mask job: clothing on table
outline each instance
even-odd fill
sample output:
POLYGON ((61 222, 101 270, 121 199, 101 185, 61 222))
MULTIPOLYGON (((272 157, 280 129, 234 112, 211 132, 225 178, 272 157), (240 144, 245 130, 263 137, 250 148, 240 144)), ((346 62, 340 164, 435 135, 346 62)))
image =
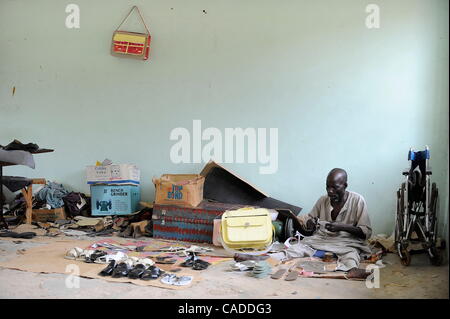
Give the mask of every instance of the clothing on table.
POLYGON ((0 144, 0 148, 2 148, 5 150, 18 150, 30 152, 34 152, 38 150, 39 148, 39 146, 37 144, 31 143, 24 144, 18 140, 15 139, 14 141, 5 146, 1 146, 0 144))
POLYGON ((10 176, 3 176, 2 183, 5 186, 12 192, 15 192, 31 184, 32 180, 24 177, 10 176))

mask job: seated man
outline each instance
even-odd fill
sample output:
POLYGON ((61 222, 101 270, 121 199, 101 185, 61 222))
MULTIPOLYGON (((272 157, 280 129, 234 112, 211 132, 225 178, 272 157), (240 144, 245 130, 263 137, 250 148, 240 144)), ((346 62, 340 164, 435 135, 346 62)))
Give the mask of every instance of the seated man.
POLYGON ((366 204, 364 198, 355 192, 347 191, 347 173, 342 169, 336 168, 331 170, 327 177, 326 184, 327 195, 323 196, 318 200, 309 214, 299 216, 298 218, 301 224, 309 231, 317 230, 312 236, 304 238, 301 242, 310 246, 315 249, 327 251, 335 253, 338 257, 338 262, 336 270, 349 271, 348 277, 366 277, 365 271, 358 269, 360 260, 360 254, 365 254, 370 255, 371 251, 367 244, 366 240, 370 237, 372 232, 366 204))

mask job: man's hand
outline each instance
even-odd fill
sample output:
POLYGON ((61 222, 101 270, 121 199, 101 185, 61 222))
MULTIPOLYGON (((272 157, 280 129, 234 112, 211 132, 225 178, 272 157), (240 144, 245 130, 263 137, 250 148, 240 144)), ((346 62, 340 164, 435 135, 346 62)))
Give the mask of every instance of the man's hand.
POLYGON ((360 227, 355 226, 342 223, 334 222, 329 222, 329 223, 325 225, 325 227, 328 231, 332 232, 345 231, 361 239, 367 239, 364 237, 366 237, 364 233, 360 227))
POLYGON ((346 230, 348 225, 342 223, 334 222, 330 222, 326 224, 325 227, 328 231, 333 232, 343 231, 346 230))
POLYGON ((314 231, 316 228, 316 219, 309 219, 306 223, 306 227, 308 231, 314 231))

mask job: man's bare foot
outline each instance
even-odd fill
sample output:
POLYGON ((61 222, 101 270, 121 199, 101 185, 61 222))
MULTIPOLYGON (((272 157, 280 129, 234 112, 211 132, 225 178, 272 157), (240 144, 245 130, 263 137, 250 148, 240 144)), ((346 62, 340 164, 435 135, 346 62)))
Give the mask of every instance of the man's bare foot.
POLYGON ((365 269, 353 268, 347 273, 347 278, 350 279, 366 279, 370 274, 368 271, 367 273, 365 269))

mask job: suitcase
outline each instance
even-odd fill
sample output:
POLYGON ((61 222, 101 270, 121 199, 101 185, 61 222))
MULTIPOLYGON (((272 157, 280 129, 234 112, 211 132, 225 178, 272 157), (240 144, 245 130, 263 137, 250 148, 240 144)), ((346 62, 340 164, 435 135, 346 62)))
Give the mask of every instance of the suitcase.
POLYGON ((191 208, 172 205, 166 205, 154 204, 152 217, 153 225, 153 237, 165 239, 185 241, 197 243, 208 243, 212 244, 214 223, 214 219, 220 218, 225 211, 230 210, 235 210, 246 206, 235 204, 230 204, 215 202, 210 202, 204 200, 196 207, 191 208))
POLYGON ((242 209, 226 211, 221 218, 221 231, 223 243, 227 248, 236 249, 250 249, 263 250, 272 245, 274 229, 272 222, 271 214, 269 210, 264 208, 259 208, 255 209, 244 208, 242 209))

